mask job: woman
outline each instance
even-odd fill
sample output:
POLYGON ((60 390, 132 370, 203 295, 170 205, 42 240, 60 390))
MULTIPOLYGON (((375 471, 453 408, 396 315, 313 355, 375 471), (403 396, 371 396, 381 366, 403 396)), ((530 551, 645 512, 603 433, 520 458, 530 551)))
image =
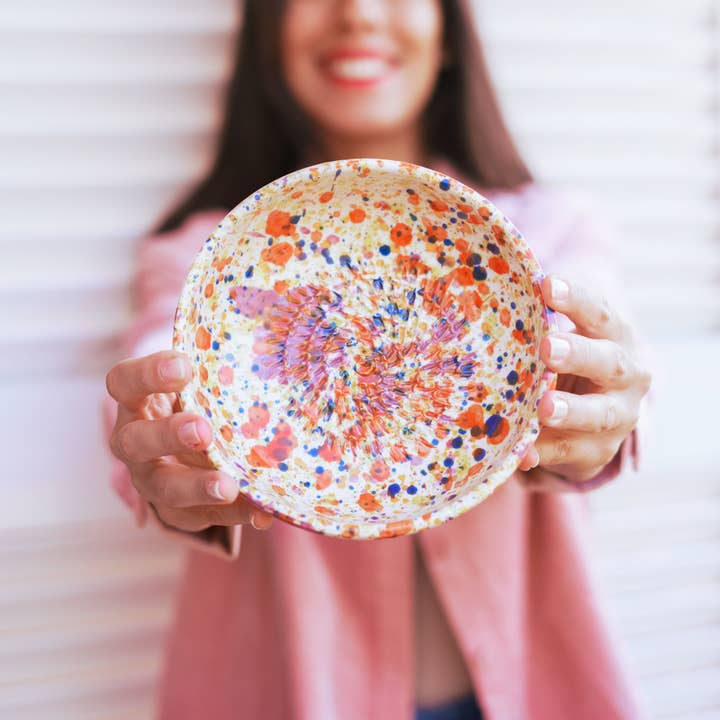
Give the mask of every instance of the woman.
POLYGON ((192 545, 168 653, 161 698, 162 718, 337 718, 342 720, 399 718, 582 719, 632 718, 637 714, 596 608, 580 545, 578 493, 616 478, 633 457, 637 468, 637 423, 651 377, 638 357, 629 323, 598 288, 579 280, 579 268, 591 267, 608 288, 608 245, 585 211, 535 183, 514 146, 500 115, 466 1, 452 0, 251 0, 247 4, 218 156, 210 175, 143 246, 137 289, 141 314, 127 337, 127 350, 137 357, 120 362, 107 375, 108 392, 119 404, 110 443, 118 460, 113 482, 143 524, 147 515, 192 545), (362 542, 323 537, 277 521, 244 502, 231 478, 208 467, 201 452, 212 440, 207 421, 177 409, 174 394, 187 383, 191 372, 187 358, 169 349, 172 314, 187 267, 202 242, 229 209, 267 181, 314 162, 349 157, 386 157, 430 166, 474 186, 500 206, 531 242, 545 268, 555 273, 542 282, 546 302, 561 314, 564 331, 542 340, 541 357, 559 376, 558 390, 546 393, 539 406, 542 431, 514 477, 477 508, 434 530, 382 542, 362 542))

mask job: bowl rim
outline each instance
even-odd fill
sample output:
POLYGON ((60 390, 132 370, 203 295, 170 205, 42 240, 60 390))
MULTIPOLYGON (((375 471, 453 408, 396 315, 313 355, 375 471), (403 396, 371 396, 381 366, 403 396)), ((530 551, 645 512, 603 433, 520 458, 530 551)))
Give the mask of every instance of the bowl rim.
MULTIPOLYGON (((507 453, 501 463, 487 475, 485 481, 470 487, 438 506, 410 519, 369 521, 361 518, 339 522, 339 530, 330 522, 333 518, 320 518, 323 522, 315 524, 316 516, 304 520, 282 511, 273 504, 272 497, 253 497, 251 490, 237 482, 242 498, 253 506, 290 524, 329 537, 352 539, 380 539, 412 534, 441 525, 462 515, 478 505, 501 485, 505 483, 516 470, 524 453, 539 433, 538 403, 546 392, 555 388, 557 375, 538 358, 538 363, 544 367, 538 386, 538 398, 532 415, 522 436, 507 453), (396 532, 387 528, 394 523, 404 523, 396 532), (357 529, 348 535, 347 525, 357 529)), ((327 161, 300 168, 269 182, 243 199, 224 215, 200 246, 185 277, 176 308, 173 323, 173 348, 188 355, 195 374, 193 356, 179 339, 186 337, 183 327, 195 288, 192 279, 194 273, 205 267, 207 254, 203 252, 206 243, 222 229, 222 225, 230 215, 241 216, 251 211, 257 200, 276 194, 288 185, 314 174, 319 179, 328 175, 334 176, 338 169, 368 167, 372 171, 399 174, 404 169, 403 177, 413 176, 429 185, 447 180, 454 195, 468 195, 472 203, 481 203, 489 208, 494 221, 513 235, 516 249, 522 252, 529 269, 533 285, 539 285, 545 276, 536 254, 514 224, 492 200, 452 175, 406 161, 362 157, 327 161)), ((214 467, 237 479, 215 444, 217 430, 212 420, 213 440, 203 453, 214 467)), ((557 331, 558 326, 554 311, 545 304, 543 295, 538 293, 545 334, 557 331)), ((177 395, 181 412, 188 406, 188 398, 194 390, 192 380, 177 395)))

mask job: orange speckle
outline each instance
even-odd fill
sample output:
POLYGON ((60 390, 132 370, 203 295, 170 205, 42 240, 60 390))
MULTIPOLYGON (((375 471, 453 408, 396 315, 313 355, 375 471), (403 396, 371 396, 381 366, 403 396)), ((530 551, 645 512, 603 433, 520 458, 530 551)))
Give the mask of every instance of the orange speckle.
POLYGON ((429 272, 430 268, 420 260, 420 255, 412 254, 410 255, 398 255, 396 259, 396 266, 399 272, 403 275, 411 275, 416 277, 421 274, 429 272))
POLYGON ((203 365, 201 365, 199 369, 199 376, 202 384, 206 384, 209 376, 207 368, 203 365))
POLYGON ((349 219, 354 223, 358 223, 362 222, 365 218, 366 214, 364 210, 360 208, 354 208, 349 214, 349 219))
POLYGON ((491 214, 489 209, 488 208, 483 206, 483 207, 479 208, 477 212, 480 217, 485 221, 489 220, 491 214))
POLYGON ((274 210, 269 213, 266 224, 265 232, 275 238, 285 235, 291 236, 295 235, 296 229, 294 224, 290 222, 291 215, 287 212, 278 210, 274 210))
POLYGON ((470 429, 474 427, 482 427, 484 423, 484 416, 482 406, 478 404, 472 404, 469 408, 459 415, 456 421, 459 427, 466 429, 470 429))
POLYGON ((458 303, 462 309, 465 316, 470 322, 473 322, 481 316, 483 303, 482 298, 476 290, 469 290, 461 293, 458 299, 458 303))
POLYGON ((287 262, 293 254, 293 248, 291 244, 287 242, 282 242, 265 248, 261 253, 262 259, 266 261, 280 266, 286 264, 287 262))
POLYGON ((331 191, 324 191, 319 197, 319 201, 322 203, 326 203, 330 201, 333 197, 334 193, 331 191))
POLYGON ((214 291, 214 287, 212 283, 209 283, 205 286, 204 291, 204 297, 208 298, 212 296, 214 291))
POLYGON ((509 271, 509 267, 507 262, 502 257, 495 255, 489 260, 488 264, 490 268, 499 274, 504 274, 509 271))
POLYGON ((281 486, 276 484, 272 484, 271 486, 274 491, 280 495, 286 495, 286 490, 281 486))
POLYGON ((511 315, 509 311, 505 306, 500 311, 499 315, 500 321, 505 327, 509 327, 510 322, 511 318, 511 315))
POLYGON ((327 488, 332 482, 332 476, 329 470, 324 470, 322 473, 318 474, 315 485, 315 489, 322 490, 327 488))
POLYGON ((270 414, 265 403, 261 404, 253 404, 248 411, 249 421, 260 428, 264 428, 270 420, 270 414))
POLYGON ((493 233, 496 239, 500 241, 504 239, 505 233, 504 229, 498 225, 494 224, 491 227, 493 233))
POLYGON ((281 280, 277 280, 273 285, 273 290, 277 293, 281 295, 285 293, 288 287, 288 282, 281 280))
POLYGON ((447 204, 441 201, 437 200, 433 200, 429 203, 431 208, 435 211, 440 213, 445 212, 449 209, 447 204))
POLYGON ((222 272, 225 267, 231 263, 231 257, 223 257, 221 258, 215 258, 211 264, 218 272, 222 272))
POLYGON ((318 455, 327 462, 336 462, 340 460, 342 456, 342 449, 341 444, 334 440, 326 439, 322 446, 318 451, 318 455))
POLYGON ((373 512, 382 509, 382 506, 374 495, 370 493, 362 493, 358 499, 358 503, 364 510, 368 512, 373 512))
POLYGON ((218 378, 221 384, 225 385, 229 385, 233 382, 234 376, 233 370, 230 366, 226 365, 222 365, 218 371, 218 378))
POLYGON ((370 468, 370 474, 373 480, 378 481, 382 481, 388 478, 390 474, 390 471, 385 462, 381 460, 375 460, 372 464, 370 468))
POLYGON ((233 431, 231 427, 227 425, 223 425, 220 430, 222 437, 228 442, 232 441, 233 435, 233 431))
POLYGON ((415 206, 418 205, 419 201, 419 196, 415 193, 411 193, 413 194, 408 194, 408 195, 407 199, 409 203, 415 206))
POLYGON ((335 511, 330 508, 320 505, 316 505, 314 508, 315 512, 326 515, 336 515, 335 511))
POLYGON ((475 281, 473 277, 472 271, 468 266, 464 266, 455 269, 454 273, 454 279, 462 286, 467 286, 472 285, 475 281))
POLYGON ((400 536, 409 533, 413 528, 413 521, 409 519, 389 522, 385 525, 385 529, 380 533, 380 537, 385 538, 400 536))
POLYGON ((447 230, 439 224, 432 222, 426 218, 423 218, 422 220, 426 230, 428 242, 438 245, 438 249, 443 248, 442 242, 448 237, 447 230))
POLYGON ((501 417, 496 427, 493 435, 487 435, 487 442, 495 445, 500 443, 508 435, 509 429, 509 422, 503 417, 501 417))
POLYGON ((250 422, 241 425, 241 431, 244 437, 250 439, 250 438, 254 439, 259 437, 260 428, 256 425, 250 422))
POLYGON ((412 232, 410 227, 404 223, 396 223, 390 231, 391 238, 397 245, 406 246, 412 241, 412 232))
POLYGON ((196 331, 195 341, 196 347, 202 350, 208 350, 211 345, 211 336, 208 330, 205 327, 201 326, 196 331))

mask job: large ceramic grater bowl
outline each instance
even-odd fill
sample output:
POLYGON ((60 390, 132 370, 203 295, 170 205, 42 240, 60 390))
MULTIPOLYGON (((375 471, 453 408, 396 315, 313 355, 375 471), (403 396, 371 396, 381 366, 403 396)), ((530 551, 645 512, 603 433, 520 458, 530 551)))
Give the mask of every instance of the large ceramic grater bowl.
POLYGON ((556 326, 541 294, 542 271, 535 256, 511 222, 483 196, 457 181, 422 166, 379 159, 354 159, 314 165, 275 180, 241 202, 221 222, 200 249, 182 291, 175 319, 174 347, 190 356, 195 377, 180 395, 183 408, 209 418, 215 437, 207 452, 212 463, 235 478, 246 500, 289 523, 330 536, 360 539, 388 538, 437 526, 475 507, 515 471, 523 454, 539 433, 537 403, 557 378, 539 360, 539 340, 556 326))

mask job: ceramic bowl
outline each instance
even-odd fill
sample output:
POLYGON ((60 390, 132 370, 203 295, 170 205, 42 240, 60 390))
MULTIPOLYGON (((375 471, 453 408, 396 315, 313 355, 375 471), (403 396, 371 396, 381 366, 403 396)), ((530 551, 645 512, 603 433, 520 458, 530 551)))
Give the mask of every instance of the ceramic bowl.
POLYGON ((539 431, 537 403, 556 378, 539 359, 539 340, 556 325, 540 294, 542 271, 534 254, 508 218, 485 197, 456 180, 421 166, 379 159, 358 159, 325 163, 301 169, 266 185, 231 210, 201 247, 182 289, 175 320, 174 347, 188 355, 194 367, 194 378, 180 395, 183 408, 209 418, 215 437, 207 452, 212 463, 235 478, 247 500, 285 521, 326 535, 360 539, 386 538, 432 528, 473 508, 510 476, 539 431))

